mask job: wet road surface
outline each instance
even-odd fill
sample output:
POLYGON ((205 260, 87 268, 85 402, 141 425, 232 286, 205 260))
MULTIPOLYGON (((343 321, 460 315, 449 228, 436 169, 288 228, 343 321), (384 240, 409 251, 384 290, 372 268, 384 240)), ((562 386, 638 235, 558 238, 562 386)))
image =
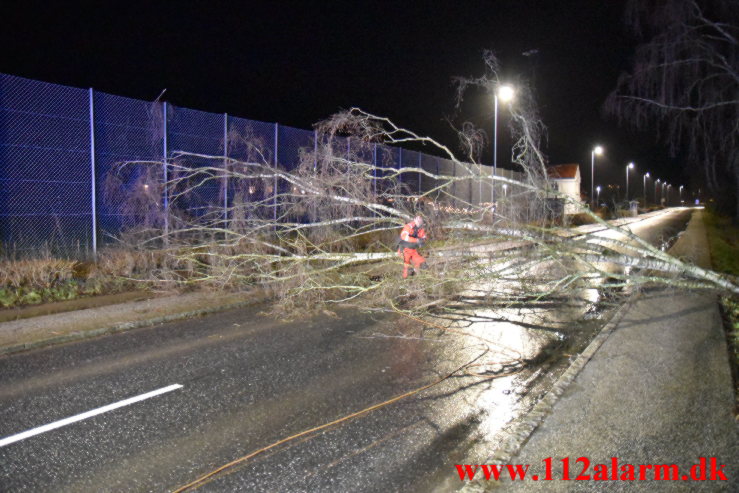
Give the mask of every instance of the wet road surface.
MULTIPOLYGON (((453 465, 476 450, 495 448, 497 432, 514 417, 526 411, 568 364, 567 353, 584 346, 602 324, 597 315, 588 316, 589 307, 541 308, 504 312, 478 307, 459 316, 453 333, 406 318, 348 312, 286 323, 261 314, 259 306, 8 357, 0 358, 0 441, 34 429, 38 434, 0 446, 0 491, 171 491, 222 465, 282 439, 348 415, 436 381, 461 365, 475 360, 474 375, 456 375, 427 390, 371 412, 280 445, 220 473, 199 487, 203 491, 449 491, 461 486, 453 465), (42 432, 37 428, 160 389, 171 390, 42 432), (572 323, 568 309, 582 312, 580 323, 572 323)), ((634 232, 656 244, 682 229, 691 212, 678 211, 631 226, 634 232)), ((446 326, 452 322, 442 318, 434 322, 446 326)))

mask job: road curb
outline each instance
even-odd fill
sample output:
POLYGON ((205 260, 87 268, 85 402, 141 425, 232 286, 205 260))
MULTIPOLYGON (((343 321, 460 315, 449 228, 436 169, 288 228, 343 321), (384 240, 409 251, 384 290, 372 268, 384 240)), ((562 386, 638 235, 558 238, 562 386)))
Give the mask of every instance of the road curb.
POLYGON ((132 322, 123 322, 95 329, 79 331, 57 336, 45 338, 31 342, 0 347, 0 356, 10 355, 26 351, 44 348, 50 346, 79 341, 145 327, 176 321, 188 319, 228 310, 247 307, 265 300, 267 296, 263 293, 253 294, 250 299, 233 303, 183 312, 132 322))
MULTIPOLYGON (((534 432, 551 412, 556 403, 582 370, 608 338, 631 306, 640 297, 641 293, 636 293, 620 306, 599 333, 557 380, 552 387, 527 414, 510 425, 504 432, 507 436, 489 459, 484 460, 484 464, 510 464, 512 459, 517 455, 534 432)), ((462 493, 481 493, 487 491, 496 484, 488 481, 476 479, 465 484, 457 492, 462 493)))

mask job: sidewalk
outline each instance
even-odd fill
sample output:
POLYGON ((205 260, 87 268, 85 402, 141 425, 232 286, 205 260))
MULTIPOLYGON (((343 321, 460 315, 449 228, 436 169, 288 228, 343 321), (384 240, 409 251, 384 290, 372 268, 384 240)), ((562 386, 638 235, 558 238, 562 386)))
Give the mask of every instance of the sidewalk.
POLYGON ((218 311, 241 307, 256 303, 264 299, 264 294, 260 291, 240 293, 207 293, 199 292, 156 297, 149 299, 116 304, 4 322, 0 323, 0 356, 13 353, 131 329, 199 316, 218 311))
MULTIPOLYGON (((734 396, 722 323, 715 296, 670 290, 642 294, 633 305, 625 307, 622 318, 605 329, 599 348, 593 348, 591 357, 569 385, 551 393, 563 392, 553 405, 546 404, 548 395, 531 414, 540 413, 542 422, 530 436, 519 429, 511 431, 523 445, 517 456, 498 452, 491 462, 502 460, 514 464, 530 464, 529 476, 544 473, 543 459, 552 457, 554 481, 502 481, 497 484, 478 481, 466 485, 463 491, 594 491, 737 491, 739 482, 739 428, 733 416, 734 396), (582 469, 582 464, 574 462, 580 457, 588 457, 591 465, 588 474, 594 475, 594 464, 610 465, 612 456, 621 464, 678 464, 681 476, 702 457, 716 457, 719 464, 726 464, 724 471, 730 481, 573 481, 582 469), (570 481, 561 481, 561 458, 570 458, 570 481)), ((695 211, 687 229, 669 253, 690 259, 702 266, 709 266, 710 260, 701 211, 695 211)))

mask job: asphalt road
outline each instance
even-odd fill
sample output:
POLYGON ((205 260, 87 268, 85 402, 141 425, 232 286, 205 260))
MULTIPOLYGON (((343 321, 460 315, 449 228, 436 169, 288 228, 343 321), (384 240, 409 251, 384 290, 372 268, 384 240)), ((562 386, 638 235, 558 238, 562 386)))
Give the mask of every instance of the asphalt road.
MULTIPOLYGON (((349 312, 288 322, 262 314, 257 307, 0 358, 0 491, 171 491, 226 463, 295 434, 342 417, 437 380, 456 367, 485 353, 481 340, 426 328, 411 320, 349 312), (48 431, 38 428, 76 415, 75 421, 48 431), (33 436, 17 436, 32 429, 33 436), (146 396, 162 388, 162 394, 146 396), (80 413, 96 414, 82 419, 80 413), (114 404, 121 407, 99 409, 114 404)), ((508 349, 483 355, 487 379, 469 376, 455 377, 421 393, 356 418, 281 445, 220 473, 199 488, 203 491, 407 491, 453 490, 461 485, 453 466, 474 447, 495 447, 496 434, 507 421, 529 408, 536 396, 545 391, 550 380, 536 365, 524 368, 502 366, 516 352, 532 360, 576 328, 546 325, 538 315, 539 328, 507 322, 478 321, 466 330, 491 336, 508 349)), ((690 212, 678 212, 631 228, 656 242, 683 227, 690 212)))
MULTIPOLYGON (((169 491, 218 466, 288 436, 341 417, 433 381, 451 369, 481 353, 480 343, 426 332, 424 340, 415 322, 384 320, 354 313, 290 323, 280 323, 253 310, 234 311, 196 320, 127 333, 0 359, 0 437, 5 437, 175 384, 181 388, 0 447, 0 491, 169 491)), ((468 437, 466 430, 479 420, 473 404, 480 394, 490 392, 490 382, 458 392, 476 378, 455 378, 425 393, 262 455, 201 488, 206 491, 340 491, 409 490, 433 474, 468 437)), ((496 390, 507 400, 519 399, 515 395, 496 390)))

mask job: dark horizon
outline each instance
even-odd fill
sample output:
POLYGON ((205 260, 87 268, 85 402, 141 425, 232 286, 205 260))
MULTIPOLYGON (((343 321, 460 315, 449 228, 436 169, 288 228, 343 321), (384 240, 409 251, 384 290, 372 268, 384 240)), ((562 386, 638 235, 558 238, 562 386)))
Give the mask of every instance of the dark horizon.
MULTIPOLYGON (((642 176, 646 171, 671 183, 688 185, 682 167, 656 142, 653 133, 637 133, 622 128, 602 115, 602 104, 621 72, 627 70, 637 43, 623 23, 624 2, 589 2, 584 0, 557 2, 520 2, 505 0, 430 8, 413 3, 398 6, 385 2, 367 2, 362 4, 290 2, 264 4, 215 2, 207 4, 112 4, 90 7, 25 3, 3 9, 7 28, 3 30, 3 53, 0 72, 152 101, 166 89, 163 99, 177 106, 306 128, 344 107, 358 106, 457 149, 457 141, 444 118, 452 113, 454 96, 452 77, 481 75, 483 69, 482 50, 491 49, 499 58, 504 76, 510 80, 524 79, 532 83, 548 137, 542 146, 551 163, 580 163, 585 193, 590 188, 590 151, 596 143, 607 149, 596 165, 596 185, 623 185, 626 162, 638 164, 631 183, 641 190, 642 176)), ((473 96, 463 116, 491 134, 493 102, 473 96)), ((510 137, 506 127, 506 111, 502 109, 499 118, 499 166, 510 167, 510 137)), ((492 162, 491 149, 485 149, 482 162, 492 162)))

